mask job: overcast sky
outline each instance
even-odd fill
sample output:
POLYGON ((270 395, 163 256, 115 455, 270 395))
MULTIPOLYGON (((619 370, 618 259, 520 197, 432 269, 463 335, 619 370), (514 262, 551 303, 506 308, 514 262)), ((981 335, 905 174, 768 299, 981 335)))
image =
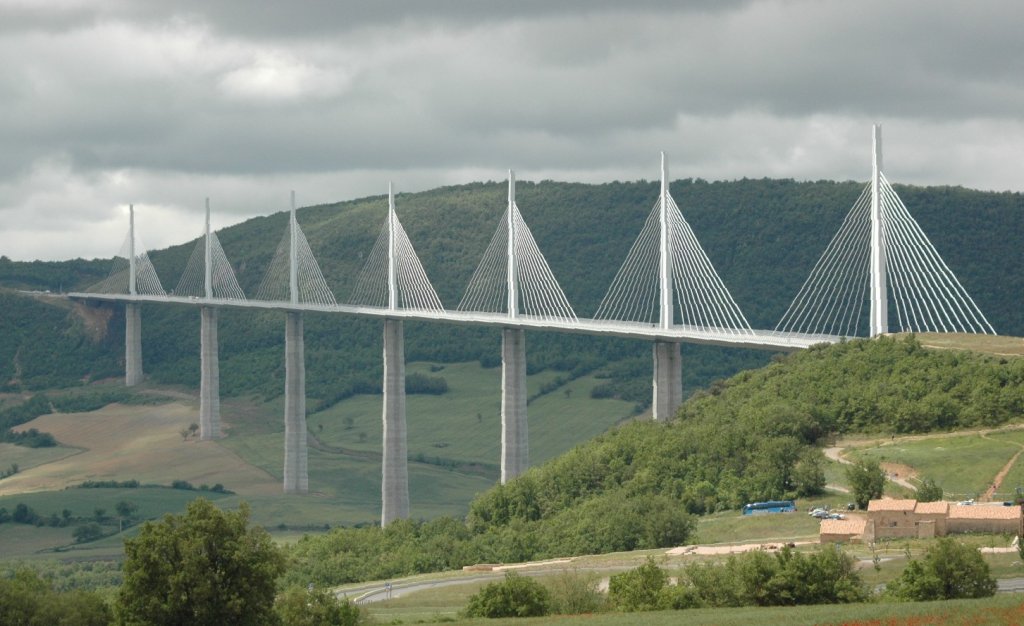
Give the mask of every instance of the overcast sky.
POLYGON ((216 228, 286 208, 290 188, 303 206, 384 193, 391 179, 398 191, 416 191, 454 183, 502 179, 511 167, 520 179, 595 182, 657 178, 659 150, 667 151, 672 178, 786 177, 801 180, 867 180, 870 174, 870 125, 884 124, 885 171, 891 182, 958 185, 985 190, 1024 190, 1024 4, 1020 0, 822 1, 457 1, 354 2, 62 0, 0 0, 0 254, 19 260, 109 257, 117 252, 127 228, 127 204, 135 202, 138 228, 147 247, 160 248, 194 238, 202 228, 203 198, 210 196, 216 228))

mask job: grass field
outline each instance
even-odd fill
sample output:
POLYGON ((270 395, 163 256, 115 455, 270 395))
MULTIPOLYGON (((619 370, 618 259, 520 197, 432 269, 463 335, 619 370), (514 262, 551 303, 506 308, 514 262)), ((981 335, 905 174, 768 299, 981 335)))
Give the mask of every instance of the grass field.
POLYGON ((748 626, 752 624, 819 625, 870 625, 887 626, 943 624, 981 626, 993 625, 1008 626, 1024 623, 1024 598, 1019 594, 1003 594, 994 598, 920 603, 875 603, 844 605, 823 605, 800 607, 750 607, 730 609, 700 609, 638 613, 603 613, 574 616, 555 616, 539 618, 521 618, 462 620, 455 617, 458 608, 438 606, 432 611, 398 604, 401 600, 393 600, 369 611, 383 623, 400 620, 404 622, 452 620, 457 624, 519 625, 542 624, 585 624, 593 626, 614 626, 638 624, 653 625, 689 625, 748 626))
POLYGON ((864 457, 899 463, 913 467, 921 477, 933 478, 944 490, 946 499, 974 498, 985 491, 996 475, 1021 447, 1010 440, 976 434, 952 435, 946 436, 888 442, 879 445, 857 449, 848 455, 853 458, 864 457))
POLYGON ((916 336, 923 346, 939 349, 968 350, 1000 356, 1024 356, 1024 339, 1019 337, 996 335, 966 334, 956 333, 918 333, 916 336))
MULTIPOLYGON (((433 372, 429 363, 412 363, 406 372, 444 377, 449 387, 448 393, 439 396, 407 395, 408 448, 410 457, 442 458, 488 466, 496 477, 500 456, 500 368, 484 369, 477 363, 433 365, 444 368, 433 372)), ((589 375, 566 384, 551 392, 535 398, 528 406, 531 464, 541 463, 606 430, 631 415, 633 404, 618 400, 593 400, 589 393, 600 381, 589 375)), ((327 445, 379 454, 381 447, 381 395, 359 395, 345 400, 325 411, 309 415, 308 424, 311 432, 327 445)), ((528 395, 532 397, 539 393, 541 386, 556 378, 559 373, 546 371, 527 377, 528 395)))
MULTIPOLYGON (((200 496, 216 501, 220 507, 225 505, 220 501, 227 497, 223 494, 161 488, 111 489, 69 489, 57 492, 37 492, 4 496, 0 497, 0 507, 12 511, 20 502, 36 511, 40 516, 47 518, 52 514, 60 515, 66 508, 76 517, 93 517, 97 509, 104 509, 107 517, 114 517, 117 502, 124 501, 137 505, 137 517, 144 519, 158 518, 169 512, 183 512, 187 503, 200 496)), ((22 524, 0 524, 0 558, 25 558, 40 552, 73 543, 72 533, 74 526, 62 528, 38 527, 22 524)), ((113 551, 103 550, 103 541, 75 547, 80 550, 97 550, 119 557, 121 553, 120 536, 112 542, 113 551)), ((114 527, 104 526, 107 532, 114 527)))
POLYGON ((833 508, 840 508, 846 504, 838 497, 824 497, 805 502, 798 502, 798 511, 794 513, 753 515, 745 516, 736 511, 723 512, 699 518, 694 543, 707 544, 763 541, 768 542, 796 539, 818 539, 819 520, 806 514, 809 507, 829 505, 833 508))

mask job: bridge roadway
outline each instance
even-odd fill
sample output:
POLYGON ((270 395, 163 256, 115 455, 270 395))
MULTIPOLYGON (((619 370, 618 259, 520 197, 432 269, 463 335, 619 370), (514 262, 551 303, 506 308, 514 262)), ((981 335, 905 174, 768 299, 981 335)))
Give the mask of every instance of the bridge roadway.
POLYGON ((289 312, 335 313, 392 319, 478 325, 515 329, 565 332, 653 341, 678 342, 781 351, 795 351, 822 343, 836 343, 842 339, 838 336, 779 332, 764 330, 747 331, 732 329, 710 330, 693 326, 679 325, 666 329, 655 324, 587 319, 567 320, 519 314, 514 318, 502 313, 473 312, 444 310, 393 309, 362 305, 342 304, 326 305, 272 301, 149 295, 108 294, 73 292, 66 295, 71 299, 109 301, 113 302, 175 304, 190 306, 268 310, 289 312))

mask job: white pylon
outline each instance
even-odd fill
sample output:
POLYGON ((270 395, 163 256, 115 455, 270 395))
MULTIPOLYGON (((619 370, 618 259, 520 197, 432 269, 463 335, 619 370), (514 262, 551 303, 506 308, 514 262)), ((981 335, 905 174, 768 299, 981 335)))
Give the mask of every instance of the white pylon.
POLYGON ((213 272, 212 245, 210 219, 210 207, 209 198, 205 199, 205 215, 204 270, 204 290, 205 298, 209 299, 213 298, 213 272))
POLYGON ((877 336, 888 332, 888 323, 885 236, 881 197, 882 147, 881 125, 875 124, 873 128, 873 139, 871 219, 870 260, 870 275, 871 279, 870 290, 870 336, 877 336))
POLYGON ((660 310, 659 323, 661 328, 668 329, 673 325, 673 295, 672 272, 672 257, 670 248, 671 236, 671 221, 669 213, 669 187, 665 152, 661 152, 660 236, 659 284, 660 288, 660 310))
POLYGON ((131 203, 129 206, 130 225, 129 240, 129 295, 137 295, 137 269, 136 264, 135 241, 134 209, 131 203))
POLYGON ((290 231, 289 272, 289 286, 290 300, 292 304, 297 304, 299 298, 298 275, 298 233, 296 213, 295 191, 291 190, 291 202, 289 227, 290 231))
POLYGON ((508 182, 508 206, 507 215, 508 219, 507 228, 507 278, 508 292, 507 311, 510 318, 516 318, 518 314, 518 298, 516 244, 515 215, 515 180, 514 173, 510 168, 508 182))

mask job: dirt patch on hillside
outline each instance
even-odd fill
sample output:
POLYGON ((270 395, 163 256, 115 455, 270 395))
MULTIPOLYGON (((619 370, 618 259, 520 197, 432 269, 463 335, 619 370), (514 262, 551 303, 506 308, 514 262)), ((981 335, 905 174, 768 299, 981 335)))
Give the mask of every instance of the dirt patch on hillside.
POLYGON ((916 480, 918 477, 917 471, 912 467, 907 465, 891 462, 881 462, 880 466, 886 474, 889 479, 902 485, 907 486, 910 480, 916 480))
POLYGON ((220 484, 243 495, 272 495, 280 492, 280 482, 268 473, 246 462, 216 441, 183 440, 180 432, 196 419, 195 408, 180 402, 154 406, 130 406, 114 404, 97 411, 87 413, 46 415, 20 426, 18 430, 33 428, 52 433, 62 444, 83 449, 80 453, 23 471, 0 482, 0 495, 38 491, 58 490, 89 480, 138 480, 142 482, 168 485, 175 480, 185 480, 197 486, 220 484))
POLYGON ((81 320, 84 329, 86 333, 92 341, 97 343, 101 341, 106 337, 108 330, 110 321, 113 315, 113 307, 89 305, 88 303, 75 301, 72 306, 72 311, 75 316, 81 320))

